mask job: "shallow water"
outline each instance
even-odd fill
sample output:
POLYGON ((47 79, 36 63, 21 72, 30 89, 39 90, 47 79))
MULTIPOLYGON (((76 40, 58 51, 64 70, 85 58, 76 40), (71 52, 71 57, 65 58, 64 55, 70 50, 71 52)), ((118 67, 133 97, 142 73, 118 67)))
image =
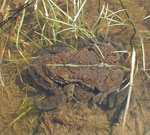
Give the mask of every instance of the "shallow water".
MULTIPOLYGON (((16 122, 11 126, 7 127, 22 111, 27 109, 29 105, 33 103, 34 98, 37 94, 36 90, 30 87, 28 79, 27 65, 22 58, 18 52, 15 45, 16 41, 17 29, 19 25, 21 18, 21 12, 16 18, 4 25, 1 32, 0 43, 0 60, 3 61, 2 66, 2 76, 5 86, 4 88, 1 82, 0 93, 0 135, 9 134, 14 134, 23 135, 32 134, 37 131, 35 128, 38 124, 38 115, 34 112, 31 113, 23 117, 16 122), (18 21, 13 25, 10 23, 18 21), (20 78, 20 77, 23 77, 23 83, 20 78)), ((136 34, 132 41, 133 46, 136 50, 138 63, 138 71, 134 78, 134 86, 133 88, 136 92, 137 102, 137 106, 132 112, 128 114, 127 122, 124 133, 126 135, 132 134, 136 135, 140 135, 144 134, 146 135, 150 134, 150 115, 149 110, 150 106, 149 102, 150 96, 149 88, 150 84, 149 78, 143 71, 143 57, 141 45, 141 39, 143 40, 145 52, 145 69, 149 76, 150 63, 150 59, 149 34, 143 32, 145 31, 149 31, 150 22, 150 18, 143 20, 146 16, 150 15, 150 9, 149 11, 150 4, 150 0, 134 0, 132 1, 123 1, 129 15, 133 22, 136 27, 136 34)), ((121 132, 122 123, 115 127, 111 128, 111 122, 113 115, 113 111, 105 112, 97 107, 89 108, 87 104, 82 103, 74 104, 68 103, 68 104, 60 106, 56 111, 45 113, 39 116, 45 118, 39 120, 41 129, 45 129, 43 134, 48 134, 48 133, 56 135, 61 133, 62 134, 77 135, 75 134, 92 135, 90 134, 97 135, 105 134, 107 135, 112 134, 119 135, 121 132)), ((121 44, 131 53, 130 40, 134 32, 133 28, 124 11, 117 14, 124 20, 124 22, 129 25, 123 26, 116 26, 110 27, 107 37, 111 40, 121 44)), ((34 9, 33 5, 27 9, 22 31, 30 35, 30 37, 42 46, 44 44, 34 32, 36 29, 35 25, 36 21, 34 9)), ((99 3, 98 0, 93 1, 89 0, 85 8, 85 19, 87 23, 90 28, 95 21, 96 16, 98 16, 104 2, 99 3)), ((19 48, 24 54, 28 60, 39 48, 22 35, 20 37, 20 44, 21 48, 19 48)), ((11 14, 11 10, 18 6, 21 2, 23 5, 23 1, 9 1, 5 9, 4 18, 11 14)), ((120 1, 113 0, 107 1, 108 5, 108 8, 114 12, 122 9, 119 2, 120 1)), ((106 30, 107 26, 106 22, 103 22, 98 32, 102 34, 102 35, 106 35, 106 30)), ((128 58, 125 64, 130 69, 130 58, 128 58)), ((63 0, 58 3, 63 7, 63 0)))

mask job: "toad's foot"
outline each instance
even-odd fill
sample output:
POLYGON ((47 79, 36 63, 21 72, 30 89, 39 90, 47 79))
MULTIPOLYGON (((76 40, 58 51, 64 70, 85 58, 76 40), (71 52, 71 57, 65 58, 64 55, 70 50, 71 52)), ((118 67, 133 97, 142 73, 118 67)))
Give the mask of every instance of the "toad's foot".
POLYGON ((75 85, 73 84, 66 84, 65 86, 64 84, 63 90, 64 92, 60 94, 57 95, 57 92, 56 95, 47 96, 46 98, 40 101, 37 101, 36 99, 35 103, 41 110, 45 110, 45 111, 54 109, 58 107, 58 105, 65 103, 68 101, 71 101, 73 98, 73 94, 75 85))
POLYGON ((35 103, 41 110, 45 110, 46 111, 51 110, 57 108, 59 104, 62 104, 66 102, 66 97, 62 95, 53 95, 55 96, 50 96, 43 99, 44 100, 38 101, 36 99, 35 103))
POLYGON ((73 83, 64 85, 63 89, 67 99, 67 101, 71 101, 73 99, 73 95, 75 87, 75 84, 71 84, 73 83))
POLYGON ((99 93, 93 97, 92 102, 95 103, 101 104, 106 96, 107 96, 108 93, 106 91, 102 91, 104 92, 99 93))

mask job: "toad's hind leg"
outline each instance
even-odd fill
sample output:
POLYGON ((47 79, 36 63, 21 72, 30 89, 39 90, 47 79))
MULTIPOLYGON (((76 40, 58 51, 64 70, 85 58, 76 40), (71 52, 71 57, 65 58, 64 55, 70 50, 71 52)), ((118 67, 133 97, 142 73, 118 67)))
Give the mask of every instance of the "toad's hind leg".
MULTIPOLYGON (((125 100, 125 101, 122 105, 119 110, 116 114, 115 118, 114 119, 114 123, 119 123, 122 119, 123 121, 123 119, 125 112, 126 104, 127 100, 125 100)), ((128 109, 129 112, 133 110, 136 106, 137 105, 135 92, 133 90, 131 96, 131 97, 129 105, 129 111, 128 109)))
POLYGON ((58 105, 63 104, 66 102, 66 97, 63 95, 51 95, 53 96, 49 96, 40 101, 38 100, 35 101, 35 103, 40 109, 45 111, 52 110, 58 107, 58 105))

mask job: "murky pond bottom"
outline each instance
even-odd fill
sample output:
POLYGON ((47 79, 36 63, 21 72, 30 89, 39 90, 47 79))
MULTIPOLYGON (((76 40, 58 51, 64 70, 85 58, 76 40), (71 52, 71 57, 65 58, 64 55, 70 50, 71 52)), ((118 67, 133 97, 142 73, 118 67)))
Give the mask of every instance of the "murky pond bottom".
MULTIPOLYGON (((38 93, 27 86, 26 86, 21 83, 20 78, 18 71, 21 68, 24 73, 21 73, 28 76, 28 72, 24 72, 27 68, 27 66, 23 64, 18 66, 15 62, 15 64, 8 64, 2 65, 2 72, 4 77, 4 81, 9 79, 9 85, 5 87, 0 86, 0 135, 10 134, 23 135, 31 134, 44 135, 52 134, 57 135, 62 134, 75 135, 79 134, 86 135, 107 135, 112 134, 117 135, 121 134, 122 122, 115 126, 111 127, 111 122, 114 114, 114 110, 105 112, 98 107, 90 107, 85 103, 69 103, 61 105, 57 109, 50 112, 46 112, 37 114, 33 111, 18 119, 14 124, 10 125, 12 121, 16 119, 19 115, 26 111, 29 105, 33 103, 34 97, 38 93)), ((137 58, 139 66, 139 70, 136 74, 134 78, 134 85, 133 90, 136 91, 137 106, 133 111, 129 113, 126 122, 127 122, 125 128, 124 135, 134 134, 132 135, 143 135, 141 134, 150 135, 150 102, 149 104, 150 96, 150 89, 149 91, 150 82, 149 78, 143 71, 142 51, 140 43, 141 40, 138 34, 143 31, 149 31, 150 19, 143 20, 146 15, 147 17, 150 13, 149 11, 150 3, 148 0, 143 0, 141 1, 135 0, 131 2, 124 1, 124 3, 130 16, 133 20, 138 30, 135 37, 132 42, 135 48, 137 54, 137 58)), ((130 51, 130 39, 134 31, 132 27, 119 27, 111 27, 108 35, 108 39, 112 40, 121 44, 130 51)), ((99 10, 99 6, 102 7, 98 0, 96 0, 87 2, 88 13, 85 19, 89 20, 89 25, 93 23, 95 16, 98 16, 99 10)), ((150 67, 150 53, 149 40, 145 34, 143 38, 145 50, 145 68, 148 74, 150 67)), ((109 6, 112 11, 116 11, 122 8, 119 2, 114 1, 108 2, 109 6)), ((104 28, 99 29, 104 36, 106 27, 104 23, 104 28)), ((29 51, 34 53, 36 51, 33 49, 29 51)), ((1 52, 3 51, 1 47, 1 52)), ((23 78, 24 80, 28 78, 23 78)), ((128 61, 130 62, 130 58, 128 61)))

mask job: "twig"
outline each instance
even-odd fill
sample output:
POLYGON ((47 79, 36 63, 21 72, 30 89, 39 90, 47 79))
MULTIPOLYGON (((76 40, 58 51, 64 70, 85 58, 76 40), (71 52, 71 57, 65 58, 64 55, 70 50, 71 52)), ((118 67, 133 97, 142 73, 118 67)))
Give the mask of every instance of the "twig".
POLYGON ((15 16, 24 9, 31 5, 34 1, 35 0, 30 0, 26 2, 24 3, 26 4, 24 4, 20 7, 19 8, 16 12, 5 20, 1 22, 0 23, 0 27, 1 27, 15 16))
POLYGON ((133 77, 134 79, 133 75, 134 77, 135 63, 136 53, 134 49, 134 47, 132 53, 131 66, 130 80, 129 90, 127 100, 125 111, 123 122, 122 131, 123 134, 124 132, 123 133, 126 121, 127 114, 129 109, 129 105, 131 97, 132 90, 133 84, 133 77))
POLYGON ((0 9, 0 12, 3 12, 6 2, 6 0, 4 0, 0 9))
POLYGON ((106 63, 100 63, 98 64, 90 64, 92 65, 88 64, 90 65, 78 64, 48 64, 45 66, 50 67, 117 67, 120 65, 110 65, 106 63))

